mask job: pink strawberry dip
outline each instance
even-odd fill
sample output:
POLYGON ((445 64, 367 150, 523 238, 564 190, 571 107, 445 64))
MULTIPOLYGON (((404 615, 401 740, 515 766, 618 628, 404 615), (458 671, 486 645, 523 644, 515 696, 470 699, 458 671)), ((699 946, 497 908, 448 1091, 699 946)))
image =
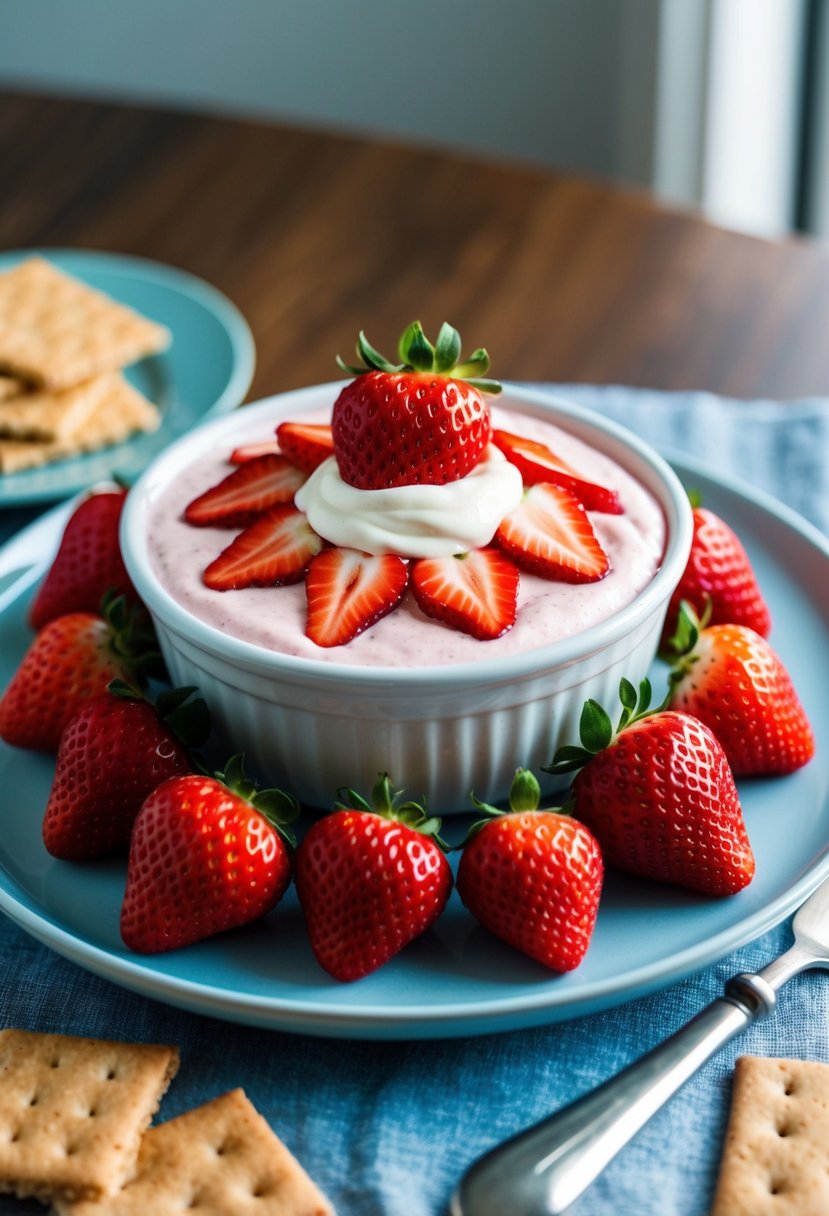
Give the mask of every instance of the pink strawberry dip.
MULTIPOLYGON (((195 617, 229 635, 273 651, 325 663, 366 667, 408 668, 473 662, 524 652, 575 635, 603 621, 630 603, 649 584, 659 567, 666 543, 666 526, 661 507, 647 489, 617 462, 549 421, 492 406, 492 426, 544 443, 587 479, 619 492, 623 514, 589 513, 600 542, 610 558, 611 570, 600 582, 580 584, 557 582, 521 571, 516 623, 499 638, 483 642, 423 615, 409 592, 393 611, 344 646, 321 648, 305 636, 306 601, 304 584, 218 592, 202 583, 202 572, 236 534, 234 530, 191 526, 182 519, 186 504, 228 474, 230 449, 215 451, 189 464, 153 501, 149 521, 152 569, 162 586, 177 603, 195 617)), ((261 418, 246 424, 241 410, 234 446, 273 438, 263 427, 261 418)), ((326 422, 329 418, 309 412, 302 421, 326 422)))

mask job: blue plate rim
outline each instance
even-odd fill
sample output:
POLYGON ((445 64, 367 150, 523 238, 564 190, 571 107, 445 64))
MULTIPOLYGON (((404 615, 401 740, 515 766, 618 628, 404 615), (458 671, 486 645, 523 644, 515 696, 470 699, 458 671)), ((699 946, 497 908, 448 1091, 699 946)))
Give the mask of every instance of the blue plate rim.
MULTIPOLYGON (((319 1004, 309 1000, 236 992, 161 971, 90 942, 81 935, 21 902, 14 889, 25 891, 10 874, 0 867, 0 909, 38 940, 92 972, 146 996, 226 1020, 330 1037, 411 1038, 442 1038, 530 1027, 603 1010, 666 986, 717 962, 732 950, 749 943, 786 919, 829 873, 829 841, 825 849, 783 894, 706 939, 622 976, 599 977, 564 1001, 557 1001, 549 983, 523 995, 461 1001, 425 1009, 410 1004, 392 1009, 370 1004, 319 1004)), ((809 543, 829 564, 829 539, 802 517, 768 494, 674 450, 662 448, 663 454, 686 482, 703 479, 765 512, 809 543)), ((51 511, 57 526, 70 508, 65 502, 51 511)), ((44 527, 45 516, 29 527, 44 527)), ((28 529, 8 543, 15 544, 28 529)))

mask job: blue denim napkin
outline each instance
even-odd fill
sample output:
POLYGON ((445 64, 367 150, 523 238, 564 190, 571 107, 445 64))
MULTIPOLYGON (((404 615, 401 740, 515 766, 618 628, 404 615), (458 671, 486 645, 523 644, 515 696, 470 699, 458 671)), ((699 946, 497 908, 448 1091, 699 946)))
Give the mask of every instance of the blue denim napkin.
MULTIPOLYGON (((593 1088, 671 1033, 720 993, 732 974, 759 969, 789 944, 791 931, 784 924, 707 970, 663 992, 602 1013, 540 1029, 442 1042, 339 1042, 251 1029, 181 1012, 119 989, 63 960, 0 917, 0 1024, 86 1035, 176 1043, 182 1050, 182 1068, 162 1105, 165 1119, 239 1084, 336 1205, 340 1216, 441 1216, 462 1170, 484 1150, 593 1088)), ((704 1216, 710 1202, 728 1107, 732 1069, 737 1053, 829 1060, 829 984, 822 974, 805 974, 784 987, 776 1017, 757 1023, 710 1062, 625 1150, 572 1209, 573 1216, 704 1216)), ((556 394, 585 404, 630 426, 652 442, 702 457, 720 471, 737 474, 781 498, 829 533, 829 404, 819 401, 741 403, 702 394, 670 394, 616 387, 548 386, 556 394)), ((0 1215, 42 1211, 39 1205, 0 1198, 0 1215)))

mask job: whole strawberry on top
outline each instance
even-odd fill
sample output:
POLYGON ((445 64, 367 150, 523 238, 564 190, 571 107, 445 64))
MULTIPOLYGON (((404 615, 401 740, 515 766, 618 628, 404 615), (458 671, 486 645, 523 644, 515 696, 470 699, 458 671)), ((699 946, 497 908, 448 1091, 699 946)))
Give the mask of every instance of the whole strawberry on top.
POLYGON ((626 872, 717 896, 735 894, 753 879, 755 863, 734 778, 721 745, 707 725, 686 713, 660 708, 650 710, 651 686, 645 679, 637 691, 627 679, 620 684, 622 711, 615 730, 607 712, 593 700, 586 701, 580 720, 580 745, 560 747, 547 771, 559 774, 577 771, 566 807, 597 837, 606 863, 626 872))
POLYGON ((241 756, 230 759, 223 773, 210 776, 193 774, 173 777, 156 788, 142 804, 133 828, 120 924, 124 944, 138 953, 153 953, 175 949, 261 918, 281 900, 291 880, 293 836, 288 826, 300 811, 294 797, 280 790, 259 790, 245 775, 241 756))
POLYGON ((124 595, 131 603, 138 603, 138 598, 122 560, 119 539, 119 523, 127 491, 121 487, 89 493, 83 497, 67 521, 56 555, 32 603, 29 613, 30 624, 36 631, 58 616, 80 611, 97 613, 107 592, 124 595))
POLYGON ((141 608, 130 611, 123 597, 105 597, 101 613, 77 612, 66 614, 47 623, 37 634, 21 661, 0 701, 0 738, 12 746, 50 752, 57 750, 63 731, 83 704, 104 692, 108 684, 117 678, 135 684, 143 675, 156 673, 162 665, 154 633, 146 612, 141 608))
POLYGON ((306 920, 312 949, 320 965, 337 980, 352 981, 367 975, 386 963, 435 922, 445 906, 452 888, 452 873, 438 836, 441 820, 429 817, 423 807, 410 801, 398 805, 387 774, 379 774, 369 802, 350 789, 341 790, 333 811, 314 823, 298 848, 295 867, 297 891, 306 920))
POLYGON ((194 770, 190 749, 205 743, 209 732, 209 716, 204 700, 192 697, 193 687, 163 691, 153 705, 130 685, 116 679, 101 696, 86 703, 70 721, 62 735, 56 761, 55 772, 42 826, 44 843, 49 854, 64 860, 89 860, 127 850, 136 817, 146 797, 165 780, 194 770))
POLYGON ((477 919, 496 936, 553 971, 566 972, 578 966, 585 956, 595 927, 603 881, 604 868, 599 844, 585 825, 558 809, 539 809, 540 789, 537 779, 527 769, 518 769, 510 788, 508 813, 474 799, 475 806, 488 817, 472 827, 463 848, 457 875, 457 890, 464 904, 477 919))
POLYGON ((667 642, 675 630, 681 601, 690 603, 700 618, 707 611, 709 624, 738 624, 748 626, 765 638, 769 635, 771 628, 770 612, 743 544, 730 526, 711 510, 700 505, 691 494, 693 510, 693 532, 691 548, 686 568, 670 600, 663 635, 663 644, 667 642))
POLYGON ((737 624, 709 624, 706 614, 700 622, 689 603, 680 603, 678 626, 668 649, 677 657, 670 678, 670 706, 699 718, 713 731, 725 752, 736 776, 787 774, 805 765, 814 756, 815 742, 812 727, 785 665, 766 639, 751 628, 737 624))
POLYGON ((331 422, 334 448, 340 475, 347 484, 367 490, 417 484, 442 484, 462 478, 479 462, 489 442, 491 430, 489 409, 483 393, 498 393, 501 385, 485 378, 489 368, 489 355, 480 348, 462 362, 461 340, 456 330, 444 322, 434 345, 427 339, 419 321, 405 329, 398 346, 399 363, 392 363, 375 350, 361 331, 356 349, 364 365, 352 367, 338 358, 338 365, 356 378, 343 388, 334 405, 331 422))

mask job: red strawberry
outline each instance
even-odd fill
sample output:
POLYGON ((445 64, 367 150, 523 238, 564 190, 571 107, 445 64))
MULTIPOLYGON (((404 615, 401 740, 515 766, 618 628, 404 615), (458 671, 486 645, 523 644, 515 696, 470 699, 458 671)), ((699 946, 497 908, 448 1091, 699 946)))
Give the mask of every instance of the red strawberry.
POLYGON ((482 640, 494 639, 507 631, 515 623, 519 575, 518 567, 496 548, 484 548, 457 555, 413 561, 411 568, 411 586, 416 601, 425 614, 482 640))
POLYGON ((292 862, 288 844, 292 840, 284 825, 294 819, 299 810, 294 798, 278 790, 259 792, 244 776, 239 756, 230 761, 223 776, 188 775, 173 777, 156 788, 143 803, 134 826, 128 858, 126 886, 121 914, 121 935, 127 947, 143 954, 175 949, 261 918, 279 902, 290 883, 292 862))
POLYGON ((233 449, 229 458, 230 464, 240 465, 264 455, 278 455, 281 451, 276 439, 244 444, 233 449))
POLYGON ((477 350, 461 365, 461 338, 451 326, 444 324, 433 347, 416 321, 403 333, 399 345, 400 364, 392 364, 372 348, 361 332, 356 348, 365 365, 353 368, 338 360, 340 367, 357 378, 340 392, 332 412, 332 434, 340 475, 346 483, 365 490, 415 484, 442 484, 462 478, 478 463, 489 442, 491 426, 489 409, 481 391, 497 392, 501 386, 484 379, 490 361, 484 350, 477 350))
POLYGON ((611 570, 610 561, 581 502, 568 490, 546 483, 539 483, 526 490, 519 505, 506 516, 496 531, 495 542, 522 568, 546 578, 573 583, 584 583, 600 580, 611 570))
POLYGON ((56 556, 30 608, 29 619, 33 629, 38 630, 55 617, 78 611, 98 613, 106 592, 124 595, 137 604, 138 598, 123 563, 119 542, 119 523, 127 491, 123 489, 91 493, 81 501, 68 520, 56 556))
POLYGON ((276 435, 280 449, 287 458, 300 469, 310 474, 326 459, 333 455, 334 449, 331 426, 323 424, 312 424, 289 421, 279 425, 276 430, 276 435))
POLYGON ((618 492, 601 485, 588 481, 544 444, 501 430, 493 430, 492 441, 520 471, 525 486, 546 482, 560 486, 571 491, 582 503, 586 509, 615 514, 622 514, 624 510, 618 492))
POLYGON ((184 514, 186 521, 194 526, 245 527, 264 511, 277 504, 291 503, 298 487, 305 481, 305 476, 282 455, 266 454, 244 462, 218 484, 210 488, 187 505, 184 514))
POLYGON ((301 843, 296 856, 296 886, 307 924, 312 949, 320 965, 337 980, 350 981, 370 974, 393 957, 435 922, 448 901, 452 885, 451 869, 437 837, 441 821, 427 817, 422 807, 408 802, 398 807, 387 776, 382 773, 374 787, 371 804, 349 789, 340 792, 347 802, 338 802, 334 811, 315 822, 301 843))
POLYGON ((148 794, 168 778, 194 771, 188 748, 205 742, 209 727, 204 700, 188 701, 195 689, 185 688, 162 693, 154 706, 128 685, 114 681, 104 694, 85 704, 71 720, 61 736, 53 782, 43 821, 43 840, 48 851, 57 858, 79 861, 98 858, 127 849, 137 813, 148 794))
POLYGON ((744 888, 754 876, 755 864, 734 779, 723 749, 709 728, 689 714, 660 709, 649 711, 650 685, 643 680, 638 698, 633 686, 623 679, 620 690, 623 711, 615 733, 608 714, 594 701, 587 701, 580 722, 581 747, 567 746, 559 749, 549 770, 560 774, 578 769, 567 807, 598 839, 606 864, 630 873, 716 896, 730 895, 744 888))
POLYGON ((304 514, 291 506, 275 506, 261 515, 235 538, 205 569, 202 580, 209 588, 222 591, 253 586, 276 586, 300 581, 312 557, 320 551, 323 542, 309 525, 304 514))
POLYGON ((676 627, 680 602, 685 599, 692 605, 698 617, 702 617, 710 600, 708 624, 739 624, 748 626, 765 638, 771 631, 770 613, 743 545, 731 528, 716 513, 696 505, 693 511, 693 538, 687 566, 670 601, 662 641, 667 642, 676 627))
POLYGON ((345 644, 389 612, 401 601, 408 582, 408 569, 406 563, 394 554, 371 556, 354 550, 334 547, 322 550, 311 562, 306 577, 307 614, 306 635, 321 647, 331 647, 345 644))
POLYGON ((603 881, 603 863, 598 843, 583 824, 558 810, 539 810, 540 790, 537 780, 527 770, 519 769, 511 787, 508 814, 474 800, 477 807, 491 817, 473 826, 465 844, 458 869, 457 886, 460 897, 471 913, 494 935, 554 971, 567 972, 578 966, 586 953, 595 927, 603 881))
POLYGON ((144 628, 145 616, 140 612, 128 617, 123 599, 117 598, 106 604, 104 616, 91 613, 70 613, 51 621, 38 633, 24 656, 0 702, 0 737, 13 746, 44 751, 56 751, 65 728, 84 703, 104 692, 108 684, 116 678, 133 684, 138 670, 146 671, 148 660, 157 657, 149 651, 155 640, 144 628))
POLYGON ((735 775, 787 774, 803 766, 814 756, 815 746, 813 731, 785 665, 764 637, 743 625, 701 625, 686 603, 680 605, 680 625, 674 642, 681 655, 671 676, 671 708, 693 715, 706 724, 720 741, 735 775))

